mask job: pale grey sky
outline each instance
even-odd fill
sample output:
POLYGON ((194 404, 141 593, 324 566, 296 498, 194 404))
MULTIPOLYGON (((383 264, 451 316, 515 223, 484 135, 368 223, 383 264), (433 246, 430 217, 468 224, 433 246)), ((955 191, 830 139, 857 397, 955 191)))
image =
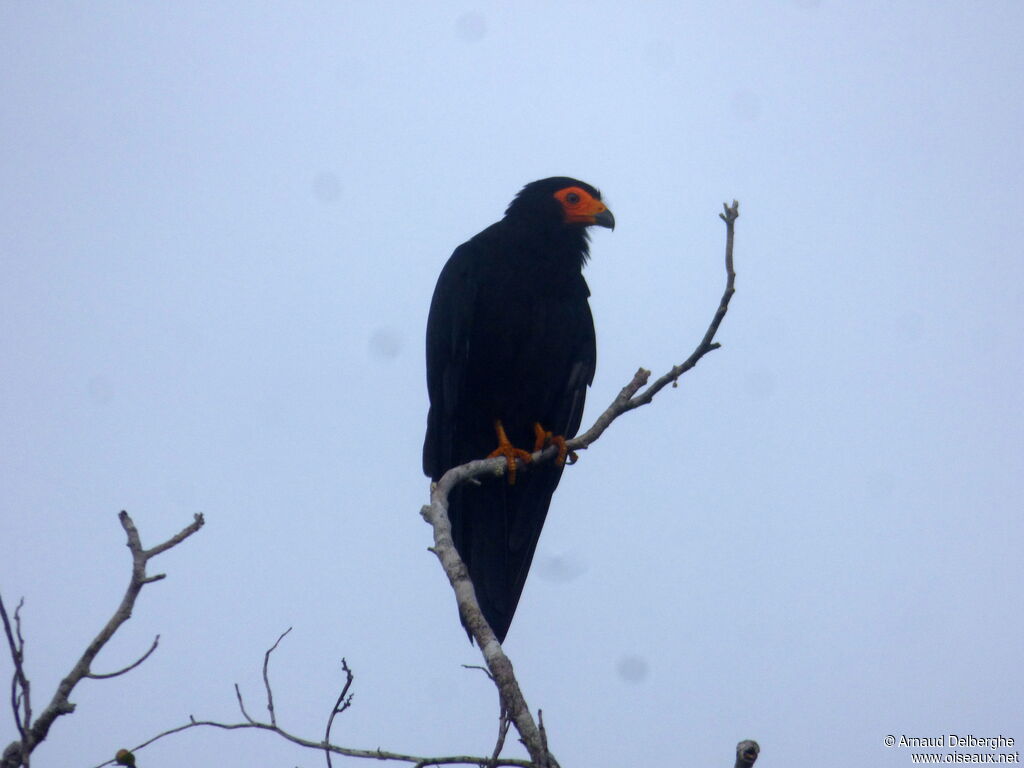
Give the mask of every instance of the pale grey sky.
MULTIPOLYGON (((206 513, 207 528, 154 565, 170 577, 144 590, 135 615, 97 662, 101 672, 123 666, 161 634, 160 650, 129 677, 82 684, 33 766, 91 766, 190 715, 235 720, 234 681, 259 711, 261 654, 287 626, 295 627, 274 658, 278 714, 289 729, 317 739, 338 689, 342 655, 356 671, 354 707, 334 725, 337 743, 419 753, 489 753, 496 729, 496 696, 465 638, 419 511, 428 493, 418 462, 426 411, 422 337, 433 281, 452 248, 495 220, 522 184, 547 175, 573 175, 602 188, 619 226, 595 233, 587 272, 598 335, 598 370, 584 422, 588 424, 641 364, 660 372, 686 356, 703 333, 723 289, 721 202, 738 198, 737 293, 716 351, 652 406, 625 417, 563 477, 506 648, 564 766, 727 766, 741 737, 761 741, 761 765, 910 766, 909 750, 884 748, 886 734, 1024 735, 1020 660, 1024 478, 1022 371, 1023 6, 1019 2, 760 2, 622 3, 5 3, 0 6, 0 444, 1 588, 8 601, 24 595, 28 667, 38 708, 118 603, 129 573, 117 511, 128 508, 150 544, 206 513)), ((322 766, 323 758, 262 734, 191 732, 141 751, 139 766, 322 766)), ((0 715, 0 742, 15 734, 7 713, 0 715)))

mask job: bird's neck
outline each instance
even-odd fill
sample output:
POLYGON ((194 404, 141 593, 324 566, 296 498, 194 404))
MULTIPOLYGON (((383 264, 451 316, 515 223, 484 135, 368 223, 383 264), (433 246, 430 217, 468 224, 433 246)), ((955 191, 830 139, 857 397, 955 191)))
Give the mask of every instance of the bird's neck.
POLYGON ((559 222, 557 225, 545 228, 534 225, 513 226, 514 238, 521 244, 523 252, 548 262, 550 266, 562 271, 579 273, 589 258, 589 238, 585 229, 581 227, 567 227, 559 222))

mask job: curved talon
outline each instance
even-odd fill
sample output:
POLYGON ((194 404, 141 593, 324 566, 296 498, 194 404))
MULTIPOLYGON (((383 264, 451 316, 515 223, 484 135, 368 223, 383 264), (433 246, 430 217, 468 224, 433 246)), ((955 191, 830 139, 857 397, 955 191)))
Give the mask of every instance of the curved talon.
MULTIPOLYGON (((555 460, 556 466, 563 466, 570 455, 566 443, 565 437, 560 435, 555 435, 551 432, 545 430, 539 422, 534 424, 534 430, 536 437, 536 441, 534 450, 538 451, 550 445, 555 445, 558 449, 558 453, 555 460)), ((575 453, 571 453, 571 459, 570 463, 575 463, 578 458, 575 453)))
POLYGON ((557 435, 551 437, 551 443, 555 445, 558 449, 558 453, 555 460, 556 466, 563 466, 566 462, 568 454, 568 450, 564 436, 557 435))
POLYGON ((535 422, 534 425, 535 440, 534 451, 540 451, 549 444, 549 441, 552 437, 552 433, 545 430, 539 422, 535 422))
POLYGON ((529 463, 532 459, 531 454, 527 451, 515 447, 509 440, 500 420, 496 420, 494 425, 498 440, 498 447, 485 458, 505 457, 507 467, 508 485, 515 485, 516 473, 516 459, 519 459, 525 463, 529 463))

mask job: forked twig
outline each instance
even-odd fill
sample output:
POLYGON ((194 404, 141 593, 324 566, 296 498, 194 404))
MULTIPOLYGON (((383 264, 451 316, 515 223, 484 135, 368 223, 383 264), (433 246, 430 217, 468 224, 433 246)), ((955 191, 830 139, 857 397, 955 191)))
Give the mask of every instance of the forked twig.
MULTIPOLYGON (((349 692, 355 676, 349 667, 345 658, 342 658, 341 662, 343 671, 346 676, 346 681, 333 707, 326 726, 324 741, 325 745, 330 743, 330 737, 331 731, 335 717, 343 712, 351 706, 352 698, 354 694, 350 694, 349 692)), ((333 768, 330 750, 325 750, 325 754, 328 768, 333 768)))
POLYGON ((20 739, 20 752, 25 756, 26 766, 29 752, 30 736, 27 730, 32 716, 30 693, 31 686, 24 670, 24 641, 21 631, 20 612, 24 604, 24 598, 20 599, 14 613, 14 629, 1 596, 0 598, 0 612, 14 668, 11 684, 10 702, 13 716, 20 739))
MULTIPOLYGON (((275 721, 261 722, 251 717, 246 709, 240 687, 235 683, 235 696, 244 722, 230 723, 207 720, 199 720, 191 715, 187 723, 167 730, 141 743, 130 751, 134 753, 166 737, 197 727, 207 727, 225 730, 240 730, 253 729, 271 732, 296 745, 325 752, 328 756, 333 755, 406 763, 415 766, 470 765, 481 766, 490 764, 498 768, 513 766, 517 768, 532 768, 530 761, 511 759, 493 759, 485 757, 462 755, 430 757, 417 756, 391 752, 379 749, 372 750, 347 748, 329 743, 329 738, 319 741, 304 738, 284 730, 275 721)), ((353 694, 349 692, 355 675, 343 659, 343 670, 346 675, 346 680, 335 704, 328 725, 328 735, 334 716, 343 712, 349 707, 353 694)), ((265 684, 269 694, 271 687, 268 669, 268 659, 288 632, 286 630, 266 653, 264 658, 265 684)), ((114 760, 108 760, 94 767, 99 768, 112 764, 114 760)))

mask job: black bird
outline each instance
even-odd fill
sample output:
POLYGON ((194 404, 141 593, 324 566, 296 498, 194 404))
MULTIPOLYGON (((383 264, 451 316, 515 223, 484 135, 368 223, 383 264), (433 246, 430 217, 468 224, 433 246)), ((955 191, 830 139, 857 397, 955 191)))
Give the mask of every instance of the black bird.
POLYGON ((452 466, 498 454, 508 460, 507 478, 487 477, 477 485, 462 484, 449 496, 449 512, 455 545, 468 568, 483 615, 503 643, 518 603, 554 491, 560 479, 566 454, 564 441, 576 435, 596 363, 595 332, 582 268, 589 257, 587 226, 614 227, 614 218, 593 186, 568 177, 554 177, 526 184, 508 207, 503 218, 457 248, 443 268, 434 291, 427 324, 426 355, 430 407, 423 453, 423 472, 436 481, 452 466), (553 443, 559 446, 559 459, 515 476, 516 458, 527 459, 525 451, 553 443))

